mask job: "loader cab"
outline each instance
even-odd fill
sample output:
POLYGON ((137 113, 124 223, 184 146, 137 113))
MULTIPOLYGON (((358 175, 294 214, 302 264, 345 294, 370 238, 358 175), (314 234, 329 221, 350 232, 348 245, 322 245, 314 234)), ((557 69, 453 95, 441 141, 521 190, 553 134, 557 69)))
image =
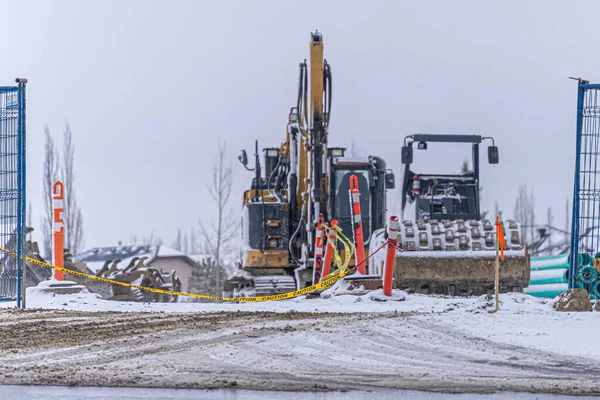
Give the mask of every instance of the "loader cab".
POLYGON ((493 138, 488 138, 477 135, 443 135, 417 134, 405 137, 405 145, 402 149, 402 161, 404 165, 402 210, 404 210, 407 202, 415 204, 415 218, 427 221, 431 219, 440 220, 481 220, 479 190, 479 146, 483 139, 492 139, 492 146, 488 146, 488 162, 496 165, 499 161, 498 149, 493 143, 493 138), (422 174, 411 170, 410 165, 413 160, 413 149, 412 144, 416 142, 418 151, 427 150, 427 143, 461 143, 472 144, 472 170, 455 174, 422 174))
POLYGON ((352 221, 353 213, 350 203, 350 178, 353 174, 357 177, 360 194, 361 218, 363 229, 364 241, 367 246, 370 241, 372 232, 385 226, 386 210, 386 197, 387 189, 394 189, 394 176, 391 170, 386 169, 385 161, 378 157, 360 158, 340 157, 332 154, 344 155, 336 149, 329 149, 329 201, 328 212, 332 219, 337 219, 339 225, 346 237, 353 238, 352 221))

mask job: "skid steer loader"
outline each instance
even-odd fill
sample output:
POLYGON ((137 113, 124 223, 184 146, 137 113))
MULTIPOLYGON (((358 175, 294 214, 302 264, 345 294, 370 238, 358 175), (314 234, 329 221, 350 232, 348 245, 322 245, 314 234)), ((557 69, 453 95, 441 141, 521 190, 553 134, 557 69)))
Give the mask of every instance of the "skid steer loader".
MULTIPOLYGON (((494 292, 495 283, 495 245, 496 235, 495 216, 490 220, 481 218, 479 190, 480 181, 479 160, 479 146, 483 140, 492 140, 492 146, 488 146, 488 160, 490 164, 499 164, 498 148, 494 144, 493 138, 471 135, 414 134, 405 138, 401 156, 404 169, 401 192, 402 198, 402 217, 408 201, 414 205, 415 218, 401 221, 398 242, 401 249, 397 254, 394 276, 397 287, 418 293, 452 295, 481 295, 494 292), (413 159, 413 145, 416 141, 419 150, 426 150, 428 143, 463 143, 472 145, 472 169, 463 174, 420 174, 410 170, 413 159)), ((520 224, 514 220, 501 221, 508 250, 500 267, 500 292, 521 292, 529 285, 530 273, 528 251, 520 235, 520 224)), ((381 230, 373 234, 376 238, 370 247, 376 246, 385 240, 385 232, 381 230)), ((374 269, 382 267, 380 259, 374 269)))

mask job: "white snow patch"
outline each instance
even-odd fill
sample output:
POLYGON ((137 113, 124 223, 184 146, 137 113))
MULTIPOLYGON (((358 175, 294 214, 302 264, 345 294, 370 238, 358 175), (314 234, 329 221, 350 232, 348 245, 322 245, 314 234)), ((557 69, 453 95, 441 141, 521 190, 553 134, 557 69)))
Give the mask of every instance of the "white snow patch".
POLYGON ((371 292, 367 296, 372 300, 385 302, 386 301, 404 301, 407 296, 407 292, 400 290, 392 290, 391 296, 384 295, 383 289, 379 289, 371 292))

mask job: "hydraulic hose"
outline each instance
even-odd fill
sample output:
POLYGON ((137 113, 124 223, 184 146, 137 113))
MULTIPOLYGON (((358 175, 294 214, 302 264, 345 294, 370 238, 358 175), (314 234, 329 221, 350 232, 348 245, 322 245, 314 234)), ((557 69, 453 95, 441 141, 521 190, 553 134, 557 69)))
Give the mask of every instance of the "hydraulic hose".
POLYGON ((324 82, 325 94, 324 99, 325 103, 326 117, 324 120, 324 125, 327 127, 329 124, 331 108, 332 100, 332 81, 331 68, 325 59, 324 62, 324 82))
POLYGON ((300 219, 298 225, 296 229, 290 238, 290 240, 288 244, 288 248, 290 255, 295 263, 297 264, 300 262, 296 257, 293 252, 292 245, 294 242, 303 225, 306 215, 307 202, 306 201, 303 205, 303 206, 300 219))

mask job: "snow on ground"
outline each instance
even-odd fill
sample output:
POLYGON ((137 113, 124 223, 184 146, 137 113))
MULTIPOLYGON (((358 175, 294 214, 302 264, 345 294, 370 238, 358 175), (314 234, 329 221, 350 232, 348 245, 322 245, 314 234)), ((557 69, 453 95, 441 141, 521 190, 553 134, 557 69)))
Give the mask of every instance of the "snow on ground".
POLYGON ((490 313, 495 305, 485 296, 474 298, 455 298, 410 294, 401 301, 372 301, 372 294, 334 296, 328 299, 296 299, 258 303, 143 303, 106 301, 87 291, 70 295, 55 295, 30 287, 27 292, 27 311, 0 310, 0 373, 8 384, 45 384, 165 387, 229 387, 278 390, 395 388, 443 391, 480 392, 502 390, 553 393, 600 393, 600 346, 595 338, 600 326, 600 312, 560 313, 551 308, 553 301, 516 293, 500 295, 500 312, 490 313), (6 375, 11 368, 18 371, 6 375))
MULTIPOLYGON (((179 313, 248 311, 253 312, 264 312, 365 313, 414 313, 421 319, 445 325, 490 340, 535 348, 542 350, 550 350, 565 354, 600 357, 600 347, 595 339, 600 331, 600 312, 576 313, 560 313, 551 308, 554 300, 537 298, 529 295, 514 293, 500 295, 500 311, 496 314, 488 313, 495 305, 484 296, 473 298, 430 296, 416 294, 408 295, 402 291, 394 290, 395 298, 404 298, 404 301, 375 301, 386 298, 380 292, 359 296, 349 295, 337 296, 327 299, 307 299, 303 297, 288 300, 253 303, 153 303, 108 301, 84 289, 81 293, 66 295, 46 293, 36 288, 27 288, 27 309, 55 309, 97 312, 101 311, 132 312, 175 312, 179 313), (567 340, 574 332, 578 332, 576 340, 567 340)), ((1 303, 2 307, 14 305, 10 303, 1 303)))
MULTIPOLYGON (((273 301, 254 303, 219 303, 215 302, 199 303, 186 302, 176 303, 161 303, 121 302, 105 300, 96 295, 85 290, 77 294, 59 295, 45 292, 36 287, 27 288, 26 299, 27 308, 57 309, 83 311, 153 312, 206 312, 229 311, 260 311, 287 312, 292 310, 302 312, 341 312, 345 313, 362 312, 388 312, 399 311, 408 312, 433 309, 441 312, 447 303, 453 300, 414 295, 410 297, 408 301, 375 301, 370 299, 376 293, 360 296, 337 296, 330 299, 307 299, 303 297, 280 301, 273 301)), ((402 291, 394 290, 394 298, 406 296, 402 291)), ((14 307, 15 303, 0 303, 0 307, 14 307)), ((374 296, 380 298, 384 296, 374 296)))

